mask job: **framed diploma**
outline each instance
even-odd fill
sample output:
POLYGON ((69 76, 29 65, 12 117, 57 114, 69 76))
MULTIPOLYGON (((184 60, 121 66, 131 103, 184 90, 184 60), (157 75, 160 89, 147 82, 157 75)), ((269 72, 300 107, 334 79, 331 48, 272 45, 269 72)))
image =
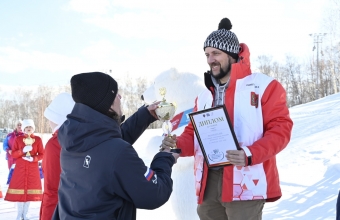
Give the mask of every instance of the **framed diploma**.
POLYGON ((209 167, 217 167, 222 166, 231 165, 229 161, 227 160, 226 155, 226 150, 240 150, 238 142, 225 106, 223 105, 195 112, 189 114, 190 119, 193 125, 195 133, 208 166, 209 167))

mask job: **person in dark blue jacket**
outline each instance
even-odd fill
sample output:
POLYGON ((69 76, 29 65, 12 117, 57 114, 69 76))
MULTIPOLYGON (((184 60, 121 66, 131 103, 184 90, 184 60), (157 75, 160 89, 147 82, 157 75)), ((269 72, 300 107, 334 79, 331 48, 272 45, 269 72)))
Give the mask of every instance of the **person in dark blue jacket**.
POLYGON ((97 219, 132 220, 136 219, 136 208, 145 209, 156 209, 168 201, 172 191, 172 182, 171 175, 172 167, 179 155, 168 151, 158 152, 151 163, 150 167, 146 166, 134 149, 132 145, 147 127, 151 123, 156 119, 146 107, 142 107, 121 125, 122 112, 121 107, 121 97, 118 93, 118 84, 110 75, 98 72, 93 73, 83 73, 75 75, 71 78, 71 84, 72 96, 76 104, 64 123, 59 129, 58 140, 61 146, 61 174, 58 195, 59 201, 52 219, 74 220, 79 219, 97 219))

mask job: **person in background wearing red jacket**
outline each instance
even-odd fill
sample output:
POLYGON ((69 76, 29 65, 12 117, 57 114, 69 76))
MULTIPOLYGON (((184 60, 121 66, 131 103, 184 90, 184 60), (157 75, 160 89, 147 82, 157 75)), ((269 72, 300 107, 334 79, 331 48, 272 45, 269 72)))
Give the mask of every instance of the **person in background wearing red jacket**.
POLYGON ((53 133, 51 137, 46 144, 45 149, 44 157, 42 162, 42 166, 44 177, 44 189, 42 201, 40 209, 40 220, 49 220, 51 219, 56 206, 58 202, 58 190, 61 170, 60 165, 60 153, 61 149, 60 145, 58 141, 58 130, 65 120, 67 115, 71 112, 75 104, 70 93, 62 93, 55 97, 48 107, 44 110, 44 115, 48 120, 53 133))
POLYGON ((8 169, 10 170, 13 164, 15 164, 15 157, 14 159, 11 155, 12 149, 14 143, 15 137, 23 135, 22 128, 21 129, 22 123, 20 120, 16 123, 16 127, 13 132, 9 133, 5 139, 3 143, 3 150, 6 151, 6 159, 8 163, 8 169))
POLYGON ((257 220, 262 219, 262 212, 265 202, 277 201, 282 195, 279 183, 279 176, 276 164, 276 155, 286 147, 290 140, 293 123, 289 116, 289 112, 286 102, 286 91, 278 81, 266 75, 259 73, 252 73, 250 67, 250 53, 247 45, 243 43, 239 44, 237 37, 231 30, 232 25, 227 17, 220 21, 218 30, 211 33, 207 38, 203 46, 210 70, 204 74, 207 90, 199 95, 196 99, 194 111, 198 111, 221 105, 225 106, 232 123, 237 139, 242 150, 230 150, 218 153, 223 154, 232 165, 219 168, 208 168, 191 122, 187 125, 183 133, 179 136, 167 137, 163 138, 162 148, 168 149, 177 143, 177 147, 182 149, 182 156, 194 156, 195 158, 196 193, 198 200, 197 212, 201 220, 215 220, 236 219, 257 220))
POLYGON ((17 202, 18 208, 18 214, 16 219, 19 220, 22 218, 25 220, 27 219, 27 214, 30 201, 41 201, 42 195, 42 189, 39 169, 38 164, 39 161, 42 160, 44 154, 44 150, 41 138, 33 133, 35 129, 34 123, 32 119, 25 119, 22 123, 22 127, 25 134, 21 136, 16 137, 12 150, 12 154, 13 158, 16 158, 16 164, 8 189, 4 200, 13 202, 17 202))

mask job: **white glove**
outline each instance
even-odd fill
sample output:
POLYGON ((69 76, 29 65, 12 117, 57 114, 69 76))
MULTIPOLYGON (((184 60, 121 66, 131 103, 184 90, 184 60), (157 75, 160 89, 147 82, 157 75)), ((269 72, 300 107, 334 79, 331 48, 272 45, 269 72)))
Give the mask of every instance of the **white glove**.
POLYGON ((23 149, 24 154, 25 153, 32 150, 33 149, 31 145, 26 145, 23 149))
POLYGON ((33 157, 22 157, 22 159, 27 160, 25 161, 33 162, 33 157))

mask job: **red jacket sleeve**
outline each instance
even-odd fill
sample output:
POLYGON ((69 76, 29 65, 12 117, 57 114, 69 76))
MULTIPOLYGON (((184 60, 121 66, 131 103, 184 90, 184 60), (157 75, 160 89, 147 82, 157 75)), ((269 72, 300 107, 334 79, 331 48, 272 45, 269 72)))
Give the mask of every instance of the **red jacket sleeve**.
POLYGON ((270 83, 265 91, 261 100, 263 120, 263 128, 264 130, 263 137, 258 140, 248 147, 252 154, 252 164, 258 164, 263 162, 269 159, 277 154, 286 147, 290 140, 293 123, 289 115, 289 112, 286 101, 286 93, 283 87, 278 81, 275 80, 270 83))
POLYGON ((24 143, 22 141, 22 137, 16 137, 14 141, 14 145, 12 147, 12 152, 11 156, 14 158, 17 158, 25 156, 25 155, 22 150, 24 145, 24 143))
MULTIPOLYGON (((185 128, 183 132, 180 136, 177 137, 177 141, 176 143, 177 147, 181 149, 182 151, 183 152, 179 155, 182 157, 193 156, 194 154, 194 130, 191 122, 189 122, 189 123, 185 128)), ((197 110, 197 97, 195 101, 195 106, 193 110, 193 112, 196 112, 197 110)))
POLYGON ((54 211, 58 202, 58 190, 61 170, 60 165, 60 154, 61 148, 58 141, 56 134, 48 141, 45 147, 45 151, 44 156, 42 163, 42 167, 44 175, 44 191, 43 200, 41 206, 40 220, 50 220, 52 217, 54 211))
POLYGON ((36 145, 37 149, 36 150, 36 154, 34 155, 30 155, 33 157, 33 161, 36 162, 37 162, 43 159, 44 151, 44 150, 41 138, 37 136, 35 136, 36 141, 36 145))

